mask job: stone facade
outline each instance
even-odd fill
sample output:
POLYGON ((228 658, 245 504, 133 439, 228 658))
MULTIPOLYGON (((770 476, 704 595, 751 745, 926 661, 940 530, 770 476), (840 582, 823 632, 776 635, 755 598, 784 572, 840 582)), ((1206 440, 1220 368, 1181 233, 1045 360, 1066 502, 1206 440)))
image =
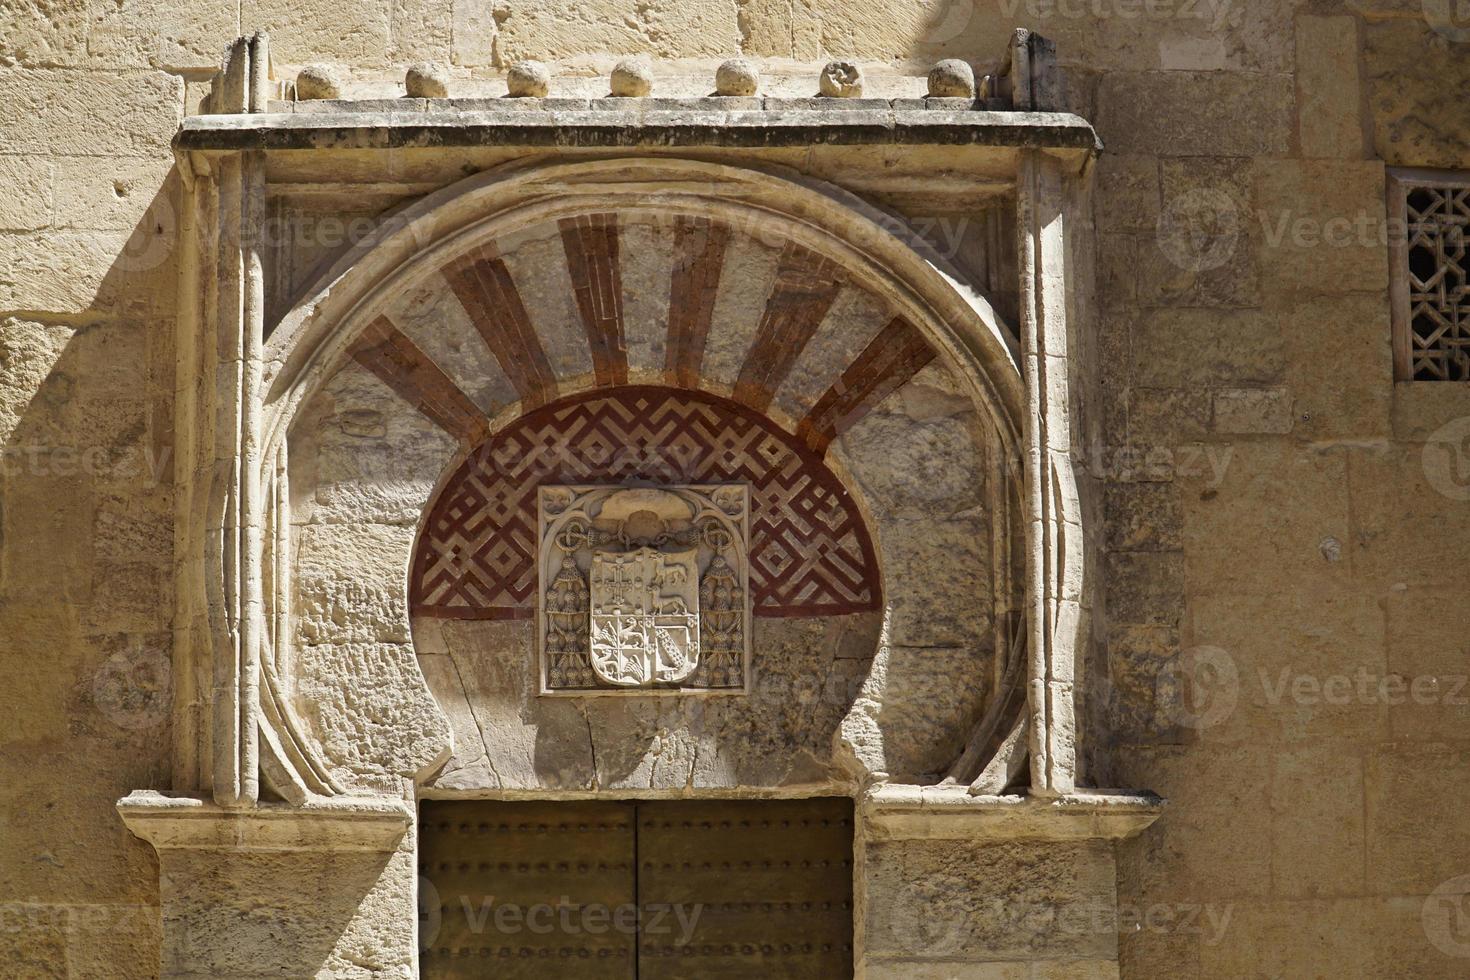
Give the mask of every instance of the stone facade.
MULTIPOLYGON (((0 772, 0 974, 20 976, 411 976, 415 968, 415 799, 843 795, 857 799, 856 964, 865 977, 1451 976, 1470 963, 1462 927, 1470 654, 1456 569, 1470 539, 1465 383, 1395 380, 1395 172, 1470 170, 1462 107, 1470 33, 1444 3, 908 4, 397 3, 91 6, 67 0, 0 11, 0 496, 0 631, 11 670, 0 772), (535 412, 639 386, 770 420, 783 451, 850 497, 851 577, 811 603, 752 572, 747 693, 549 699, 539 695, 537 618, 521 593, 450 614, 430 583, 424 521, 475 449, 535 412), (941 58, 972 65, 977 100, 923 100, 941 58), (1008 41, 1019 26, 1052 40, 1058 70, 1032 70, 1008 41)), ((724 482, 676 471, 640 476, 671 487, 724 482)), ((602 484, 584 465, 557 485, 602 484)), ((951 65, 936 97, 965 91, 951 65)), ((753 497, 751 563, 764 534, 753 497)))

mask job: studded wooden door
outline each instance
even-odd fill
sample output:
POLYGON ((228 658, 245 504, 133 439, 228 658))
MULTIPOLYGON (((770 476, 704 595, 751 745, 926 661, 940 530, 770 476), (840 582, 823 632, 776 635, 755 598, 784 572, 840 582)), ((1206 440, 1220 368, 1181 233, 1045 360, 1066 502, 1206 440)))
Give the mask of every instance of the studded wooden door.
POLYGON ((644 803, 638 807, 638 902, 644 908, 666 905, 685 914, 670 929, 654 934, 651 921, 640 937, 639 980, 730 980, 754 978, 839 978, 852 976, 852 803, 844 798, 770 801, 685 801, 644 803))
POLYGON ((852 976, 852 804, 843 798, 814 800, 525 803, 482 801, 426 801, 422 807, 420 848, 421 970, 423 978, 637 978, 641 980, 720 980, 724 978, 839 978, 852 976))
POLYGON ((636 977, 636 928, 628 928, 628 912, 636 895, 634 807, 618 802, 545 803, 482 801, 424 801, 420 821, 420 919, 421 977, 426 978, 501 978, 507 980, 550 978, 613 980, 636 977), (611 919, 621 912, 622 927, 611 919))

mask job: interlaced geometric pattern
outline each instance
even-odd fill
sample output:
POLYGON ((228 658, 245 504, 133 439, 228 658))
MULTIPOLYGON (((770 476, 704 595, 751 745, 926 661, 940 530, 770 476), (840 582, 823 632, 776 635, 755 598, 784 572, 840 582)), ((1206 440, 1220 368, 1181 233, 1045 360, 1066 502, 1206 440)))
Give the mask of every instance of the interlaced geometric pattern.
POLYGON ((1412 186, 1407 189, 1407 246, 1410 322, 1410 355, 1413 379, 1470 381, 1470 283, 1465 240, 1470 229, 1470 187, 1412 186))
POLYGON ((537 487, 544 485, 652 483, 659 485, 749 483, 751 508, 749 582, 754 615, 776 617, 837 615, 877 608, 880 596, 873 546, 848 492, 817 456, 755 412, 729 400, 702 393, 657 387, 632 386, 572 396, 528 413, 482 443, 454 473, 432 506, 416 551, 410 580, 414 614, 467 619, 516 619, 533 617, 536 605, 537 487))

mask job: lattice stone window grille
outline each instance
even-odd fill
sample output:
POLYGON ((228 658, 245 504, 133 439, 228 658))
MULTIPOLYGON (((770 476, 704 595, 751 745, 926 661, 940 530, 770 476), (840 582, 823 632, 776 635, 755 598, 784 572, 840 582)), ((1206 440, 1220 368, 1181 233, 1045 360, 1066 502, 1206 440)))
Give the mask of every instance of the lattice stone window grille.
POLYGON ((1470 255, 1467 251, 1467 239, 1470 235, 1470 172, 1396 171, 1389 175, 1389 212, 1394 221, 1391 290, 1393 313, 1395 378, 1402 381, 1470 381, 1470 255))

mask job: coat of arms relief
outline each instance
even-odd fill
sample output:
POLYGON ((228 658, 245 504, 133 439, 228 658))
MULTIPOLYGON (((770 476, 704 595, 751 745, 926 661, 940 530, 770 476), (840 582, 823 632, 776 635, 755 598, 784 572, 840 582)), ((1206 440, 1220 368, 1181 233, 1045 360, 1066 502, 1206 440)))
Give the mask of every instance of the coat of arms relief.
POLYGON ((734 484, 661 487, 541 486, 539 494, 540 645, 543 693, 588 693, 684 691, 744 692, 749 676, 748 487, 734 484))

